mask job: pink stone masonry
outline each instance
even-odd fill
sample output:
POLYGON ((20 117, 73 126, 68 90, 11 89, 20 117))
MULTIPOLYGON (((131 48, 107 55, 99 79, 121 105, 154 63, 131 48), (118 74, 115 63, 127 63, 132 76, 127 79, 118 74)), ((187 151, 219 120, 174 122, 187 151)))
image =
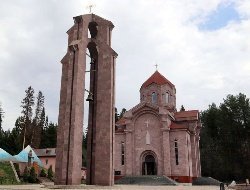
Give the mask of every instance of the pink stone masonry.
POLYGON ((115 169, 116 177, 134 175, 134 176, 143 175, 154 175, 167 176, 179 182, 191 183, 193 178, 200 176, 199 138, 200 129, 201 127, 198 110, 177 112, 176 109, 176 91, 175 86, 157 71, 142 85, 140 92, 140 103, 125 113, 123 118, 116 123, 115 144, 115 169), (124 143, 125 149, 125 155, 124 166, 121 161, 122 155, 121 144, 124 143))
POLYGON ((90 104, 89 121, 88 155, 87 162, 88 167, 87 180, 87 184, 106 185, 113 185, 114 181, 114 160, 113 156, 114 128, 114 116, 115 60, 117 56, 116 52, 111 47, 111 32, 114 26, 111 22, 93 14, 87 14, 74 17, 74 25, 68 31, 68 49, 66 54, 62 60, 62 73, 59 112, 57 138, 55 177, 55 184, 66 185, 77 185, 81 184, 82 148, 83 120, 83 112, 85 85, 86 51, 87 47, 91 57, 91 68, 95 68, 91 75, 91 80, 94 84, 90 84, 91 95, 93 95, 94 101, 90 104), (88 29, 92 37, 88 39, 88 29))

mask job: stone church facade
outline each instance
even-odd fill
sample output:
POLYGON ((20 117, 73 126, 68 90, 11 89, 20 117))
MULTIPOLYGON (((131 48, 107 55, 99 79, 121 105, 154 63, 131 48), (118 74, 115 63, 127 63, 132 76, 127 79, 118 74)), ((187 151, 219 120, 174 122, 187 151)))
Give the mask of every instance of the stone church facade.
POLYGON ((190 183, 195 178, 201 176, 200 156, 199 143, 201 125, 198 110, 182 111, 176 112, 176 90, 173 84, 157 71, 151 77, 142 84, 140 91, 140 103, 125 113, 123 117, 116 123, 115 138, 115 173, 116 177, 127 176, 152 175, 167 176, 177 181, 181 182, 190 183))

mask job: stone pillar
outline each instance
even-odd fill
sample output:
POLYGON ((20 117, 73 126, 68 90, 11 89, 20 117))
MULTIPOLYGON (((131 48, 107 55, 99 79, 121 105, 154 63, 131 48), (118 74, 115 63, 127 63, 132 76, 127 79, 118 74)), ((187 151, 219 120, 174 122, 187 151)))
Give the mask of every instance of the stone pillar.
POLYGON ((191 151, 192 167, 193 177, 197 177, 197 158, 196 154, 197 152, 196 141, 195 134, 191 134, 190 136, 191 146, 191 151))
POLYGON ((192 165, 193 167, 192 162, 193 162, 192 157, 192 152, 191 143, 191 139, 190 135, 186 135, 187 141, 187 153, 188 163, 187 161, 188 165, 187 164, 188 168, 188 175, 190 178, 190 182, 192 182, 193 170, 192 165))
POLYGON ((127 130, 125 131, 126 137, 125 137, 126 142, 126 146, 125 149, 126 147, 125 156, 125 175, 132 175, 132 168, 133 162, 132 157, 133 159, 132 155, 133 145, 132 135, 132 131, 131 130, 127 130))
MULTIPOLYGON (((111 43, 111 32, 114 26, 111 22, 93 14, 92 13, 91 18, 90 32, 91 34, 91 40, 88 46, 90 52, 90 56, 93 58, 93 67, 95 71, 91 74, 90 88, 93 94, 94 101, 90 103, 89 114, 88 134, 87 173, 87 184, 104 185, 114 185, 114 138, 115 122, 114 113, 115 109, 114 105, 115 83, 115 60, 117 56, 116 52, 110 47, 111 43)), ((86 18, 84 14, 83 19, 86 18)))
POLYGON ((196 138, 197 147, 196 145, 197 155, 197 177, 200 177, 201 175, 201 168, 200 155, 200 151, 199 142, 200 138, 198 135, 196 138))
POLYGON ((55 184, 66 185, 76 185, 81 183, 82 150, 82 143, 83 121, 83 115, 85 75, 85 50, 86 48, 84 44, 81 40, 83 36, 83 30, 82 32, 83 23, 81 17, 74 17, 75 23, 73 27, 67 32, 69 36, 68 41, 68 49, 67 53, 62 60, 62 68, 61 87, 60 98, 59 113, 57 137, 56 162, 55 175, 55 184))
POLYGON ((164 128, 163 130, 162 128, 162 141, 163 163, 163 175, 167 176, 171 176, 171 168, 170 151, 170 143, 169 134, 169 130, 168 128, 164 128))

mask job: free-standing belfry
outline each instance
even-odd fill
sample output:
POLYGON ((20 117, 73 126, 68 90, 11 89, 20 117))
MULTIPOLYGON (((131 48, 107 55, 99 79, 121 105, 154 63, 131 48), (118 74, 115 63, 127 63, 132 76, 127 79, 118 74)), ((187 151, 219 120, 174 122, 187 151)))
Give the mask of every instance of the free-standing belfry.
POLYGON ((85 77, 86 63, 86 55, 90 57, 90 84, 89 95, 93 97, 89 103, 89 110, 87 164, 87 184, 106 185, 113 185, 114 181, 113 153, 114 131, 115 122, 114 115, 114 100, 115 78, 115 61, 117 54, 111 47, 111 32, 114 26, 111 22, 93 14, 80 15, 74 18, 74 25, 67 31, 68 37, 68 47, 67 52, 61 61, 62 65, 62 70, 59 113, 57 138, 56 161, 55 184, 64 185, 77 185, 81 183, 82 149, 83 122, 84 108, 85 77), (89 54, 85 53, 88 48, 89 54))

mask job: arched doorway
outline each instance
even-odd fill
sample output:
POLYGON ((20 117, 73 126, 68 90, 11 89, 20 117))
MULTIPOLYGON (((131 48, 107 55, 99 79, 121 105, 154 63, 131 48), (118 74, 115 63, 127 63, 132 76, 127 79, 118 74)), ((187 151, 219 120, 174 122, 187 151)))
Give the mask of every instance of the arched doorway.
POLYGON ((153 155, 149 154, 145 156, 142 163, 142 175, 157 175, 157 170, 155 158, 153 155))

